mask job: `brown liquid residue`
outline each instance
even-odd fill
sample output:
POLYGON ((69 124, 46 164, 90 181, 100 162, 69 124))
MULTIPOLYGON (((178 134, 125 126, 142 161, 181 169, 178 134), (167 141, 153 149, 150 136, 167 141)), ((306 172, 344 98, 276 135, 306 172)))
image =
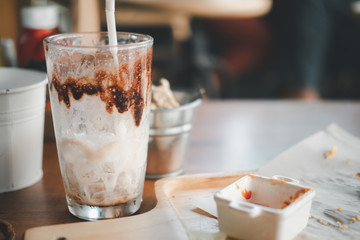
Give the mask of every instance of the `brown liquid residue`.
POLYGON ((116 206, 116 205, 129 203, 134 201, 140 196, 138 195, 136 196, 131 198, 127 198, 115 200, 113 201, 109 204, 105 204, 104 202, 105 196, 103 195, 101 196, 100 194, 99 198, 94 200, 95 202, 85 200, 75 191, 67 193, 67 195, 68 197, 79 204, 83 205, 96 206, 116 206))
POLYGON ((274 179, 272 178, 269 180, 273 181, 272 184, 272 185, 276 185, 278 183, 286 184, 287 182, 283 180, 278 179, 274 179))
POLYGON ((144 108, 147 104, 148 95, 151 84, 151 77, 152 49, 149 50, 146 56, 146 64, 143 63, 144 59, 140 57, 134 64, 133 69, 132 83, 128 90, 125 90, 126 79, 124 77, 130 74, 128 62, 123 64, 119 67, 118 76, 103 69, 95 70, 94 78, 84 77, 75 78, 68 76, 64 82, 60 82, 55 72, 52 75, 52 79, 50 88, 57 90, 59 103, 64 102, 65 106, 69 109, 71 105, 70 97, 78 101, 85 95, 93 96, 99 96, 106 106, 106 110, 110 115, 115 107, 120 114, 131 110, 136 126, 139 126, 141 121, 142 115, 144 108), (146 89, 142 86, 143 81, 147 81, 146 89), (143 77, 143 72, 146 71, 145 80, 143 77), (145 90, 145 100, 143 96, 145 90))

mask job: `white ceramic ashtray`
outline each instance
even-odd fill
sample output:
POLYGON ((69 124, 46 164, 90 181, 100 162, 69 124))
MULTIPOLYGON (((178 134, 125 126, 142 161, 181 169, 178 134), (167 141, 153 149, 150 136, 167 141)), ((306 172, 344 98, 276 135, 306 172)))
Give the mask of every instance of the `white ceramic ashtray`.
POLYGON ((287 177, 275 176, 271 178, 250 174, 240 179, 216 193, 214 198, 216 202, 218 215, 219 227, 221 231, 234 238, 245 239, 274 239, 279 240, 292 239, 306 227, 308 221, 312 199, 315 194, 315 190, 310 188, 299 185, 298 181, 287 177))

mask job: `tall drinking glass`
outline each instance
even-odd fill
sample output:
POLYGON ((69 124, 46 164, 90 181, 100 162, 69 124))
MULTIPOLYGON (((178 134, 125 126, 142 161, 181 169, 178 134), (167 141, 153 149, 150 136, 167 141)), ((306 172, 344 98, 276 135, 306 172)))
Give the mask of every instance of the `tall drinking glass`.
POLYGON ((74 34, 62 34, 49 37, 44 40, 49 88, 58 155, 69 211, 74 215, 82 219, 93 220, 118 217, 132 214, 140 208, 146 167, 149 127, 152 49, 153 40, 150 36, 131 33, 117 33, 117 46, 109 46, 107 33, 76 33, 74 34))

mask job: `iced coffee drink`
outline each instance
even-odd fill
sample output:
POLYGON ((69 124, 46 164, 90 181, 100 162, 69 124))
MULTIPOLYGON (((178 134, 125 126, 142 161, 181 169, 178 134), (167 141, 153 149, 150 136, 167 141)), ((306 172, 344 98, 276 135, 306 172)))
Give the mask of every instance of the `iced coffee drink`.
POLYGON ((150 93, 151 84, 152 38, 146 35, 126 33, 117 33, 117 46, 109 46, 107 34, 65 34, 49 37, 44 40, 51 103, 58 154, 68 205, 70 212, 76 216, 85 219, 95 219, 110 218, 129 215, 137 211, 141 203, 146 165, 149 129, 150 93))

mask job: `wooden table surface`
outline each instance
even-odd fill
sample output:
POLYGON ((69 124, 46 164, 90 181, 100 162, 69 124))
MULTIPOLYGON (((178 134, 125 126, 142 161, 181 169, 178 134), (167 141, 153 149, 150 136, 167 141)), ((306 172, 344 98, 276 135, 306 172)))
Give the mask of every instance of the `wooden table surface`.
MULTIPOLYGON (((360 102, 337 102, 269 101, 237 101, 204 101, 198 110, 195 121, 187 161, 185 174, 228 172, 256 169, 261 167, 272 159, 291 146, 316 132, 325 129, 330 123, 335 122, 354 135, 360 136, 360 102)), ((57 156, 55 142, 45 142, 44 147, 44 153, 43 162, 44 176, 39 182, 27 188, 17 191, 0 194, 0 219, 10 222, 14 226, 16 233, 16 239, 22 239, 26 229, 39 226, 83 221, 71 215, 67 209, 57 156)), ((154 192, 154 181, 146 180, 144 190, 144 201, 138 214, 146 212, 155 207, 156 203, 154 192)))

